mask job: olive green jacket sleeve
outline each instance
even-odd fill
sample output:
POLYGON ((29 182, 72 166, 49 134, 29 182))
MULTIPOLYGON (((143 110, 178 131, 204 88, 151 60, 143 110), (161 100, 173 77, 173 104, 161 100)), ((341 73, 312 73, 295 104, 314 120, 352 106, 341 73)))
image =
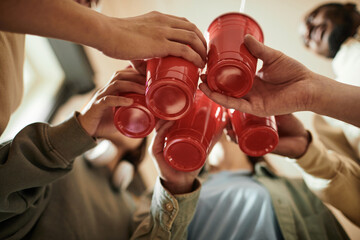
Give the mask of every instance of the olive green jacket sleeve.
POLYGON ((313 138, 306 153, 300 158, 296 162, 305 173, 303 174, 304 179, 311 190, 322 200, 329 203, 341 211, 346 217, 360 227, 360 206, 359 202, 360 196, 360 166, 352 159, 335 151, 331 150, 324 146, 324 144, 316 138, 313 138))
POLYGON ((95 146, 95 141, 82 128, 75 117, 73 117, 58 126, 53 127, 47 124, 39 123, 35 123, 26 127, 18 133, 12 141, 6 143, 0 144, 0 239, 9 238, 19 239, 26 235, 34 225, 46 206, 49 199, 49 184, 63 176, 71 170, 74 158, 89 149, 95 146))
MULTIPOLYGON (((200 194, 201 183, 197 180, 193 191, 190 193, 178 195, 173 195, 162 186, 160 178, 158 176, 152 196, 151 203, 143 204, 136 212, 134 216, 134 223, 136 227, 136 230, 131 239, 187 239, 187 228, 193 217, 196 209, 196 205, 200 194)), ((144 195, 145 201, 149 197, 144 195)))
MULTIPOLYGON (((27 235, 36 227, 36 223, 47 210, 54 189, 52 187, 53 183, 60 181, 62 177, 68 177, 73 167, 74 159, 96 145, 94 139, 87 134, 74 116, 60 125, 52 126, 42 123, 34 123, 21 130, 12 141, 0 145, 0 239, 20 239, 27 235)), ((188 225, 194 214, 200 190, 200 184, 197 180, 193 192, 181 195, 172 195, 164 188, 158 179, 151 199, 139 209, 134 226, 132 239, 185 239, 188 225), (140 211, 145 208, 145 212, 140 211)), ((123 209, 128 206, 118 206, 123 209)), ((57 239, 63 239, 59 235, 57 239)))

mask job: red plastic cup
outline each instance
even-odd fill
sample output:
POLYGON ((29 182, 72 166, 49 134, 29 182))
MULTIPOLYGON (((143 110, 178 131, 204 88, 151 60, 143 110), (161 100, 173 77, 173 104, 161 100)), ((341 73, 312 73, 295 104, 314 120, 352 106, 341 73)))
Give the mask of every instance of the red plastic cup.
POLYGON ((176 121, 167 134, 165 139, 164 158, 172 167, 180 171, 193 171, 200 168, 204 165, 207 156, 213 146, 219 139, 227 121, 226 109, 206 97, 202 92, 197 90, 194 104, 189 113, 182 118, 176 121))
POLYGON ((167 120, 174 120, 179 119, 185 115, 190 109, 193 103, 198 83, 199 75, 199 69, 192 63, 184 59, 177 57, 170 56, 162 58, 157 58, 148 60, 147 65, 146 98, 146 102, 149 109, 156 117, 167 120))
POLYGON ((250 34, 255 37, 258 41, 263 42, 263 34, 261 29, 257 22, 250 17, 240 13, 227 13, 216 18, 210 25, 208 29, 209 40, 208 45, 209 52, 208 52, 207 75, 207 84, 211 90, 230 96, 239 98, 245 95, 251 89, 257 66, 257 59, 249 52, 244 44, 244 38, 246 34, 250 34))
POLYGON ((121 96, 133 99, 133 104, 129 106, 123 107, 125 106, 117 107, 113 108, 114 117, 113 119, 115 127, 124 135, 128 137, 135 138, 141 138, 145 137, 151 133, 154 128, 156 123, 156 119, 154 115, 149 111, 146 105, 145 96, 140 94, 134 93, 128 93, 121 96))
POLYGON ((229 108, 228 112, 232 127, 235 134, 235 137, 240 147, 243 152, 250 156, 262 156, 273 151, 278 144, 279 138, 277 131, 276 121, 274 116, 268 117, 258 117, 253 115, 230 109, 229 108))

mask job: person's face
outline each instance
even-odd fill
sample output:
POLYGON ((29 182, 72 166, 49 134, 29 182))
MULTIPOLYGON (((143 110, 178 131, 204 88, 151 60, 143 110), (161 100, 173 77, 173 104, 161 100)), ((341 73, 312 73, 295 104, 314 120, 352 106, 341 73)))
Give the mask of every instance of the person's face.
POLYGON ((334 19, 330 18, 326 15, 328 8, 322 8, 318 11, 312 12, 306 16, 302 24, 300 29, 300 33, 303 39, 305 46, 316 53, 327 57, 329 54, 329 38, 334 28, 334 19))
POLYGON ((324 7, 313 11, 305 17, 300 29, 300 33, 303 39, 305 46, 316 53, 323 56, 328 57, 334 57, 330 55, 335 51, 336 53, 336 45, 339 44, 337 39, 339 39, 339 33, 348 27, 347 25, 349 24, 344 18, 344 16, 340 17, 334 9, 330 7, 324 7))

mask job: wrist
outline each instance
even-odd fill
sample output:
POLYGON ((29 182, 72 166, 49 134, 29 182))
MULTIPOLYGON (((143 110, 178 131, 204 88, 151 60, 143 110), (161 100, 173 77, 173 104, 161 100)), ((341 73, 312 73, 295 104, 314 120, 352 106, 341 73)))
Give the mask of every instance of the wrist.
POLYGON ((127 42, 123 42, 124 37, 130 32, 126 28, 125 20, 120 18, 116 18, 103 15, 99 15, 94 33, 96 33, 96 37, 94 38, 94 42, 91 43, 91 46, 97 49, 106 55, 115 58, 124 59, 121 52, 117 51, 120 47, 129 43, 127 42))
POLYGON ((192 192, 197 187, 196 184, 195 178, 191 178, 191 179, 185 181, 181 181, 173 182, 167 181, 161 178, 160 178, 162 185, 171 193, 175 195, 176 194, 183 194, 192 192))
POLYGON ((82 35, 79 40, 79 43, 96 49, 102 51, 103 46, 109 41, 109 33, 107 29, 110 28, 107 26, 111 24, 107 23, 110 21, 110 17, 107 16, 90 9, 86 9, 86 16, 84 16, 84 21, 86 24, 86 26, 83 26, 81 34, 82 35))
POLYGON ((310 144, 312 141, 312 136, 310 132, 311 131, 306 130, 306 136, 303 137, 306 139, 306 144, 304 146, 303 151, 302 149, 301 153, 294 157, 294 158, 298 159, 305 155, 308 149, 310 144))
POLYGON ((80 113, 78 113, 77 112, 76 117, 80 125, 85 131, 89 136, 94 137, 94 132, 90 126, 89 127, 87 123, 84 119, 84 115, 80 113))
POLYGON ((93 24, 93 33, 94 37, 92 37, 89 41, 87 45, 92 47, 100 51, 101 51, 105 44, 106 45, 109 40, 109 36, 111 36, 109 31, 111 30, 111 25, 110 20, 111 22, 111 17, 95 12, 97 14, 92 16, 92 20, 91 21, 93 24))
POLYGON ((299 109, 296 110, 299 111, 310 111, 313 107, 314 109, 314 104, 317 104, 316 97, 317 97, 316 92, 317 92, 316 88, 318 87, 317 83, 315 81, 316 77, 315 73, 309 70, 304 74, 304 78, 300 81, 301 85, 299 89, 298 94, 300 94, 299 101, 302 104, 299 104, 299 109), (303 89, 302 91, 300 90, 303 89))
POLYGON ((327 91, 328 87, 327 88, 328 84, 327 78, 321 75, 312 72, 312 73, 309 79, 309 95, 308 99, 311 99, 308 103, 305 110, 311 111, 316 113, 321 114, 321 109, 324 109, 324 106, 329 103, 325 101, 327 100, 326 99, 331 93, 327 91))
POLYGON ((63 6, 60 10, 59 8, 60 13, 66 11, 66 16, 56 16, 57 20, 58 19, 66 18, 66 20, 62 21, 62 25, 58 24, 54 27, 58 27, 54 35, 49 37, 53 37, 73 42, 80 44, 98 49, 108 41, 104 33, 104 29, 109 17, 101 13, 95 11, 89 8, 83 6, 73 1, 64 1, 63 6))

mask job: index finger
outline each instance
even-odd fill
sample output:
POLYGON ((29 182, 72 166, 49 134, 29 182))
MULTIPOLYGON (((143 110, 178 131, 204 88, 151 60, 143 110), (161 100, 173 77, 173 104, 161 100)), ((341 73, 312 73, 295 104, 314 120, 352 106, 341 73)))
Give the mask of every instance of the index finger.
POLYGON ((174 21, 170 22, 170 26, 174 28, 178 28, 185 29, 190 31, 194 31, 202 42, 206 49, 207 43, 205 37, 195 24, 192 23, 187 19, 183 17, 179 17, 171 15, 165 14, 163 14, 169 17, 173 18, 173 20, 174 21))
POLYGON ((201 83, 199 86, 200 90, 208 97, 215 102, 225 107, 230 109, 234 109, 238 110, 242 112, 251 113, 251 106, 249 102, 247 100, 239 98, 235 98, 224 95, 217 92, 212 92, 209 88, 205 83, 201 83))
POLYGON ((145 94, 145 86, 134 82, 128 81, 115 80, 113 81, 98 92, 98 98, 100 98, 109 95, 117 95, 121 93, 128 93, 133 92, 131 93, 145 94))
POLYGON ((146 79, 146 77, 134 69, 130 68, 129 68, 122 70, 118 71, 112 76, 111 81, 121 80, 133 82, 143 85, 145 85, 146 79))

